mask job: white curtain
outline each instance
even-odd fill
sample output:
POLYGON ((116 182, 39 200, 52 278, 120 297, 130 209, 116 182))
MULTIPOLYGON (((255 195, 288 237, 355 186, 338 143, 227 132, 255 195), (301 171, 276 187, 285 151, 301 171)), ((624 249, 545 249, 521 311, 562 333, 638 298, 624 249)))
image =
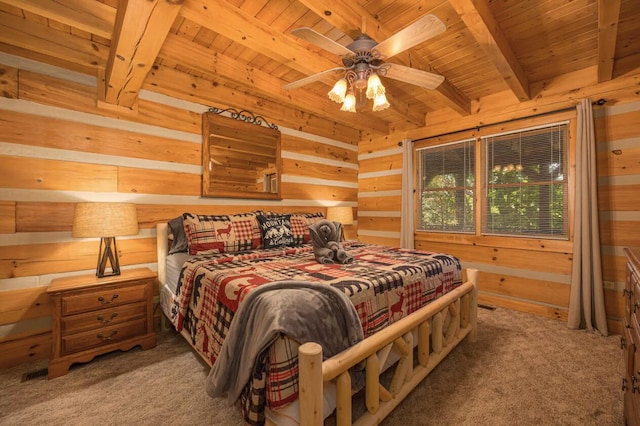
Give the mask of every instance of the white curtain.
POLYGON ((414 249, 414 178, 413 155, 413 145, 411 139, 403 139, 401 143, 403 150, 402 185, 401 196, 401 224, 400 247, 414 249))
POLYGON ((597 196, 596 151, 592 108, 590 99, 584 99, 577 106, 576 165, 576 182, 574 220, 573 268, 572 272, 568 320, 568 326, 573 329, 584 328, 590 330, 597 329, 603 336, 608 336, 608 331, 604 300, 604 291, 600 250, 600 245, 597 196))

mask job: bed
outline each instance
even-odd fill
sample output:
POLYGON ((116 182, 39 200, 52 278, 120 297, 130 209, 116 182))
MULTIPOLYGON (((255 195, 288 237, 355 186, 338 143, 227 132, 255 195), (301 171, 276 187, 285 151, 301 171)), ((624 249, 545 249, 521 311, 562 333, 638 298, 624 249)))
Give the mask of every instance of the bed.
POLYGON ((346 295, 362 326, 362 339, 353 340, 339 351, 330 346, 328 355, 314 338, 281 332, 255 359, 253 369, 248 380, 235 385, 245 422, 252 424, 288 424, 321 425, 329 414, 333 414, 338 425, 352 424, 352 394, 359 390, 365 394, 366 409, 354 424, 377 424, 394 409, 464 337, 476 338, 477 270, 466 270, 466 281, 458 259, 444 254, 377 246, 351 241, 341 242, 354 261, 347 265, 317 263, 308 237, 308 226, 322 218, 321 214, 284 215, 292 235, 277 234, 274 243, 268 240, 258 218, 275 215, 257 211, 243 214, 209 216, 186 214, 181 219, 182 225, 161 223, 157 225, 158 270, 161 309, 171 325, 180 332, 202 358, 212 366, 226 358, 224 344, 240 306, 258 289, 263 290, 278 283, 301 282, 311 285, 328 284, 346 295), (188 251, 175 250, 176 242, 171 230, 186 228, 188 251), (381 384, 379 376, 389 368, 393 372, 389 385, 381 384))

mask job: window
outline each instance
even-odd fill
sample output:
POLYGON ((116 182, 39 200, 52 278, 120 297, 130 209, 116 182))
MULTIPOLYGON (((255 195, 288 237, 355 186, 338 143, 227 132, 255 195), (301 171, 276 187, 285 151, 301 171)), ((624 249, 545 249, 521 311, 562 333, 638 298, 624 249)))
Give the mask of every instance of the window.
POLYGON ((488 136, 481 139, 483 148, 485 169, 484 213, 482 223, 482 232, 486 234, 555 237, 568 237, 567 214, 568 187, 566 169, 567 138, 568 128, 566 123, 504 134, 488 136))
POLYGON ((425 230, 474 233, 475 153, 475 140, 471 139, 447 145, 418 149, 418 165, 421 214, 418 215, 418 229, 425 230))
POLYGON ((569 233, 568 218, 568 152, 569 140, 568 121, 497 134, 480 135, 476 138, 435 146, 418 147, 416 151, 418 168, 417 184, 419 209, 416 228, 423 231, 450 232, 488 235, 567 239, 569 233), (479 207, 475 206, 476 194, 480 202, 479 207), (476 161, 476 150, 483 154, 477 156, 478 165, 476 161))

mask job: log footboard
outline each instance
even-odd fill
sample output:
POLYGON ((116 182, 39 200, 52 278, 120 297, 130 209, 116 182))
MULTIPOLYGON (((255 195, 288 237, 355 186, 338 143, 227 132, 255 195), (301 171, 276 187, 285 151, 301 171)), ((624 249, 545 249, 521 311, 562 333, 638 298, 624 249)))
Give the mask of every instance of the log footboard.
MULTIPOLYGON (((466 282, 457 288, 403 319, 395 323, 335 356, 322 362, 322 348, 318 344, 310 342, 299 346, 299 375, 300 425, 323 425, 323 382, 335 381, 337 391, 336 425, 341 426, 352 424, 352 403, 351 378, 347 370, 366 359, 365 401, 367 411, 355 421, 355 425, 375 425, 380 423, 447 355, 454 347, 468 335, 474 341, 477 337, 477 284, 478 270, 468 269, 466 282), (380 383, 380 366, 386 361, 379 359, 378 351, 393 345, 400 355, 389 390, 380 383), (418 340, 418 364, 413 368, 413 341, 414 331, 418 340)), ((381 351, 385 359, 389 351, 381 351)))

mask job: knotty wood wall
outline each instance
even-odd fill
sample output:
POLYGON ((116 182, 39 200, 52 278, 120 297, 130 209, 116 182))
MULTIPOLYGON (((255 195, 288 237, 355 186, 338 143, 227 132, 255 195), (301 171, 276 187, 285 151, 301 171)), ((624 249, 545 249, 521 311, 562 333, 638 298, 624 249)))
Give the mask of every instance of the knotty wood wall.
MULTIPOLYGON (((93 77, 0 53, 0 354, 0 368, 29 360, 49 357, 52 306, 45 290, 52 279, 63 276, 95 273, 99 241, 95 239, 75 239, 70 236, 75 202, 84 201, 124 201, 137 203, 140 229, 139 235, 117 239, 121 265, 125 268, 145 266, 156 271, 155 224, 172 218, 186 211, 209 214, 246 211, 258 208, 287 212, 326 211, 326 206, 337 205, 357 206, 357 140, 339 140, 280 126, 282 134, 282 202, 200 198, 201 152, 201 115, 208 107, 145 90, 141 93, 137 114, 128 115, 96 107, 96 81, 93 77)), ((348 237, 356 238, 356 226, 344 227, 348 237)))
MULTIPOLYGON (((432 137, 443 142, 455 140, 455 136, 437 136, 511 119, 522 118, 522 128, 545 121, 545 117, 526 119, 537 114, 566 108, 582 97, 607 99, 606 106, 597 108, 594 113, 597 144, 598 187, 601 240, 605 286, 606 308, 610 330, 620 333, 623 308, 622 290, 625 278, 625 261, 622 251, 623 247, 640 245, 640 101, 637 90, 638 74, 622 80, 584 88, 575 94, 561 83, 549 84, 536 100, 509 107, 508 95, 498 96, 476 103, 473 107, 478 113, 462 119, 443 113, 427 118, 427 126, 417 131, 392 134, 386 137, 361 141, 359 148, 358 236, 361 241, 398 246, 400 238, 400 201, 402 150, 397 143, 406 137, 414 140, 432 137)), ((572 260, 572 242, 560 241, 474 236, 425 232, 415 232, 416 247, 431 250, 440 250, 457 255, 463 261, 463 267, 475 267, 481 271, 479 280, 480 302, 534 313, 563 320, 567 318, 572 260)), ((471 130, 460 134, 460 139, 474 135, 471 130)), ((588 76, 576 75, 588 81, 594 81, 588 76)), ((564 112, 565 119, 576 114, 564 112)), ((555 119, 548 116, 549 123, 555 119)))

